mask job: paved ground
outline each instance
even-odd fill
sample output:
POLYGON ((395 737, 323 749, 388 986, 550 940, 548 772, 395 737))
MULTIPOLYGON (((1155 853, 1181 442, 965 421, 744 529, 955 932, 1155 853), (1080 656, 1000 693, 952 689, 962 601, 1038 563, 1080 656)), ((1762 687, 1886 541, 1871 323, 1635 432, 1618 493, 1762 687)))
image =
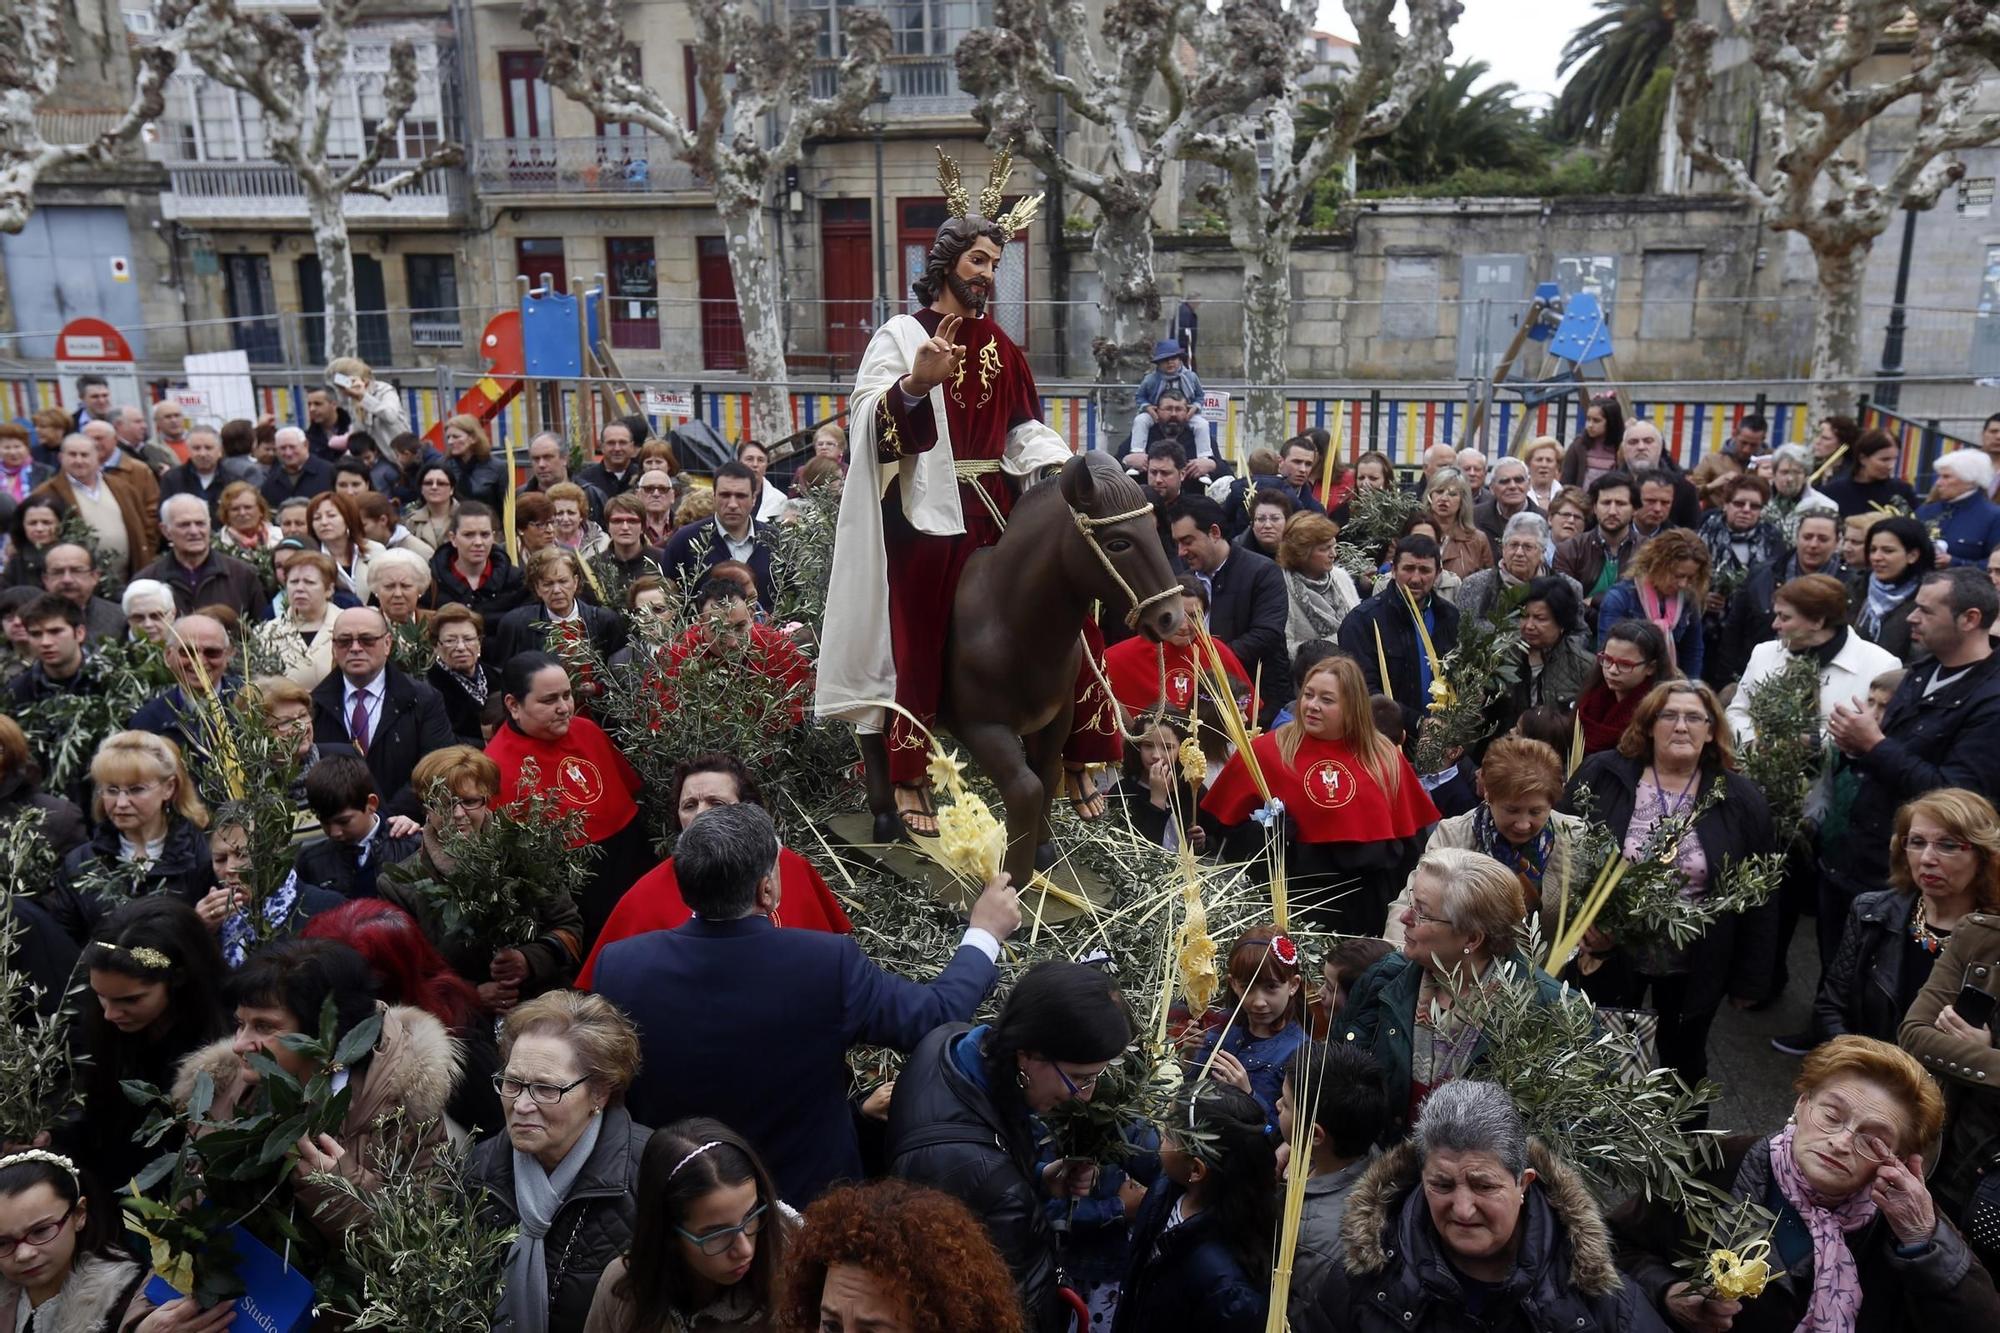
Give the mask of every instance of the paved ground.
POLYGON ((1710 1034, 1710 1078, 1722 1085, 1723 1093, 1712 1122, 1714 1128, 1736 1131, 1775 1132, 1789 1115, 1796 1096, 1790 1088, 1799 1060, 1775 1051, 1768 1045, 1770 1037, 1803 1031, 1819 971, 1813 921, 1802 919, 1793 939, 1788 960, 1790 979, 1785 996, 1762 1012, 1740 1012, 1725 1004, 1710 1034))

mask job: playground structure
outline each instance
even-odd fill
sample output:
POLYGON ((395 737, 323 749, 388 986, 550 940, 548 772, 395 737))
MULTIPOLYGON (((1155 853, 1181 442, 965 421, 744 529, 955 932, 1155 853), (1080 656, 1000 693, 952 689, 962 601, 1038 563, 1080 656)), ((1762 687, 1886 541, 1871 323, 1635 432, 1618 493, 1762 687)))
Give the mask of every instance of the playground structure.
POLYGON ((1486 383, 1490 391, 1472 406, 1467 434, 1481 439, 1490 409, 1492 392, 1511 392, 1525 408, 1536 408, 1574 392, 1580 414, 1589 408, 1592 384, 1611 388, 1628 416, 1632 406, 1625 392, 1618 387, 1610 330, 1598 295, 1585 290, 1565 297, 1553 281, 1537 285, 1523 317, 1517 321, 1516 330, 1486 383), (1515 365, 1529 342, 1545 344, 1543 374, 1532 381, 1514 374, 1515 365))

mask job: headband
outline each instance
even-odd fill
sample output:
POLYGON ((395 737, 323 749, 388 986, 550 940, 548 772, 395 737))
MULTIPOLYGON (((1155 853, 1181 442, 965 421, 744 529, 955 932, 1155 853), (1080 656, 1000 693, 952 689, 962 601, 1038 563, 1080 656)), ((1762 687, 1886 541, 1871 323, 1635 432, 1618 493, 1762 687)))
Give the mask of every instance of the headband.
POLYGON ((114 953, 124 953, 149 971, 171 971, 174 966, 173 960, 161 951, 147 946, 124 946, 109 942, 97 941, 95 947, 114 953))
POLYGON ((699 1156, 715 1148, 724 1146, 722 1142, 711 1140, 700 1145, 684 1156, 670 1171, 667 1178, 668 1183, 675 1177, 682 1168, 699 1156))
POLYGON ((74 1182, 80 1197, 84 1193, 81 1178, 77 1167, 70 1158, 41 1149, 28 1149, 0 1158, 0 1169, 19 1164, 38 1162, 54 1165, 67 1172, 74 1182))

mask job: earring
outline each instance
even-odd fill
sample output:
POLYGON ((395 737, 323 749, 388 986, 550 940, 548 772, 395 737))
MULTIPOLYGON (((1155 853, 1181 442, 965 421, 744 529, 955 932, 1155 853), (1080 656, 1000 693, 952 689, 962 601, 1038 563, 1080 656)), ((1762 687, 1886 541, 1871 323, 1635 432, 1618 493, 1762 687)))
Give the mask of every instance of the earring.
POLYGON ((1466 946, 1462 948, 1462 954, 1469 956, 1470 952, 1470 947, 1466 946))
POLYGON ((1017 1067, 1015 1079, 1018 1088, 1024 1091, 1029 1087, 1029 1080, 1024 1070, 1017 1067))

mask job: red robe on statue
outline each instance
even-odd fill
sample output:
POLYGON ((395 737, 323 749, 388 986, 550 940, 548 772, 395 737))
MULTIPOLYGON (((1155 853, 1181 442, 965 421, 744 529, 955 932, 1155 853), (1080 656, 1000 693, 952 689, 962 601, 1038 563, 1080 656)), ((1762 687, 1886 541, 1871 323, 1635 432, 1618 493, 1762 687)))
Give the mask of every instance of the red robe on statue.
MULTIPOLYGON (((937 716, 953 601, 965 563, 974 551, 998 542, 1002 529, 974 489, 982 490, 1003 517, 1010 512, 1015 492, 998 469, 959 483, 964 532, 953 536, 918 532, 904 515, 899 481, 892 481, 882 501, 896 702, 929 725, 937 716)), ((1009 430, 1042 416, 1039 395, 1025 357, 991 318, 962 320, 958 335, 966 351, 961 374, 943 389, 953 458, 959 464, 1002 459, 1009 430)), ((884 462, 930 450, 939 440, 930 399, 910 400, 893 388, 880 399, 876 427, 879 459, 884 462)), ((1078 703, 1066 758, 1085 763, 1115 762, 1121 754, 1119 737, 1108 704, 1085 663, 1079 678, 1078 703)), ((896 714, 888 732, 890 776, 899 785, 920 785, 926 781, 927 752, 907 720, 896 714)), ((934 337, 943 315, 925 308, 913 316, 934 337)), ((1085 635, 1101 657, 1102 637, 1091 622, 1085 635)))

